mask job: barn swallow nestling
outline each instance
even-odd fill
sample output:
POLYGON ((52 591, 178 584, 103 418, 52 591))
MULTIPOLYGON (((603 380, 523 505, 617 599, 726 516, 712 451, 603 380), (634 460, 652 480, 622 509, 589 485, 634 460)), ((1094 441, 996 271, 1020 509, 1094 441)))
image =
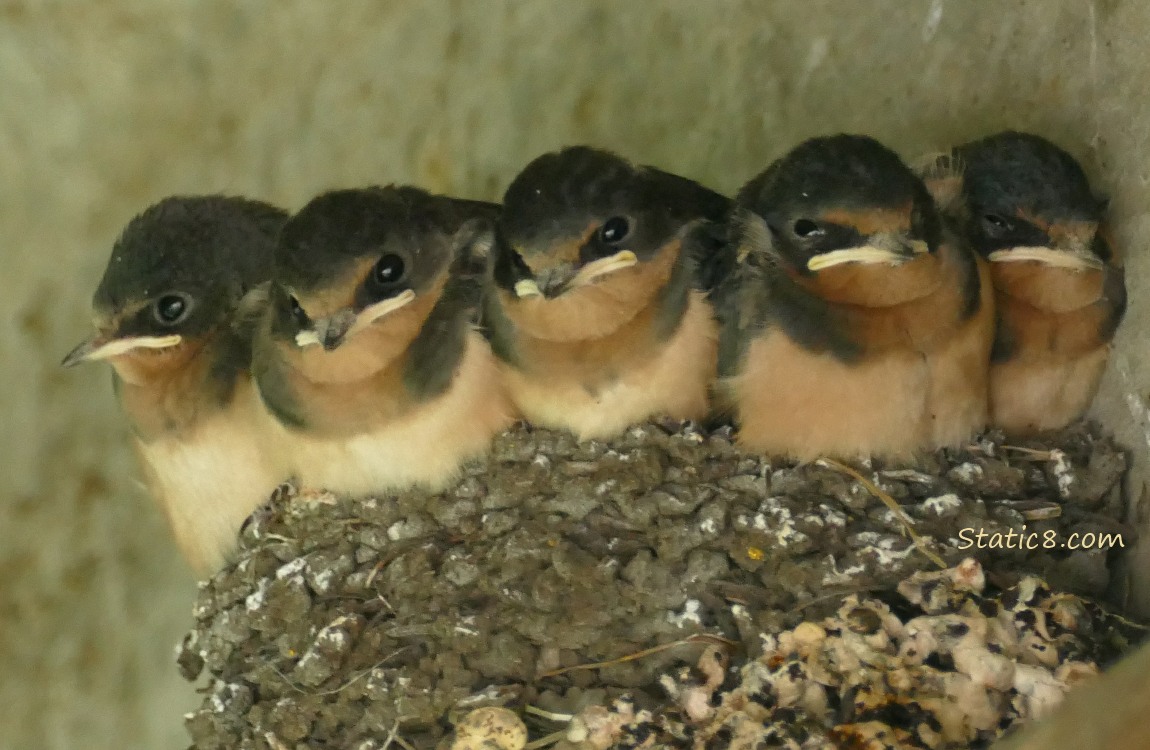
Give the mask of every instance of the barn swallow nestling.
POLYGON ((820 456, 905 458, 922 449, 959 444, 983 426, 986 416, 986 374, 993 333, 992 299, 985 271, 973 254, 947 234, 925 185, 896 154, 867 136, 839 135, 805 141, 744 186, 737 197, 731 232, 739 264, 715 294, 722 324, 719 393, 738 421, 741 441, 750 449, 807 460, 820 456))
POLYGON ((990 421, 1010 432, 1023 434, 1062 427, 1081 416, 1091 403, 1108 358, 1111 340, 1126 310, 1124 272, 1108 238, 1103 217, 1106 203, 1095 196, 1080 165, 1071 156, 1042 137, 1014 132, 1004 132, 960 147, 940 160, 927 182, 972 247, 989 261, 998 312, 998 325, 990 373, 990 421))
POLYGON ((484 319, 513 401, 528 421, 544 427, 568 429, 582 439, 608 437, 654 415, 697 420, 707 416, 717 350, 717 326, 703 289, 702 268, 710 267, 708 255, 715 245, 709 232, 729 209, 730 200, 689 180, 648 167, 636 166, 611 153, 586 147, 573 147, 537 158, 520 173, 507 190, 488 272, 484 319))
POLYGON ((490 244, 497 205, 434 196, 411 186, 331 191, 314 199, 286 223, 277 247, 270 305, 255 341, 255 372, 260 395, 280 424, 280 441, 295 475, 304 486, 354 496, 418 486, 435 489, 453 480, 464 461, 485 453, 493 436, 512 423, 514 412, 506 396, 488 343, 475 329, 482 275, 482 255, 490 244))
POLYGON ((131 220, 114 246, 108 266, 93 298, 96 335, 66 356, 63 366, 102 360, 113 365, 116 392, 131 425, 149 489, 164 508, 182 552, 198 573, 207 574, 223 562, 244 519, 269 496, 283 478, 262 452, 262 441, 270 422, 259 403, 250 376, 250 307, 256 304, 271 273, 275 237, 287 214, 264 203, 222 196, 168 197, 131 220))

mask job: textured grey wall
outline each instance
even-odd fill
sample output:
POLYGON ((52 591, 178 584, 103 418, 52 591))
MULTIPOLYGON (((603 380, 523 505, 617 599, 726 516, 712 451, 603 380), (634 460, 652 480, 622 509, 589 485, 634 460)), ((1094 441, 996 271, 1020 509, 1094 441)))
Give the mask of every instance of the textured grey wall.
POLYGON ((87 302, 117 231, 136 210, 167 193, 214 191, 246 193, 294 207, 327 186, 406 180, 471 197, 495 197, 520 165, 541 151, 570 142, 596 142, 731 191, 795 141, 839 129, 873 133, 910 156, 1009 125, 1046 133, 1083 158, 1113 201, 1117 237, 1128 250, 1133 304, 1099 409, 1148 463, 1150 368, 1142 335, 1150 308, 1143 294, 1148 261, 1137 240, 1150 229, 1145 208, 1150 192, 1147 137, 1150 5, 1134 0, 971 3, 958 0, 579 2, 468 0, 440 3, 279 0, 65 3, 0 1, 0 232, 5 266, 0 279, 0 401, 5 419, 0 445, 6 457, 0 506, 0 747, 178 747, 185 743, 179 715, 194 700, 171 666, 171 646, 187 622, 193 585, 165 535, 162 519, 133 484, 134 469, 104 371, 58 371, 57 360, 87 331, 87 302))

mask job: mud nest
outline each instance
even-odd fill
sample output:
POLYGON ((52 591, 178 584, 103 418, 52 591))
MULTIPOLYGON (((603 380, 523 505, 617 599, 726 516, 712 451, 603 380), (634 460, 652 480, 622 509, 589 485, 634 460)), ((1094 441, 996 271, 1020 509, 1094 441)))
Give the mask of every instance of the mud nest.
MULTIPOLYGON (((684 680, 713 685, 702 703, 719 708, 749 667, 769 659, 787 630, 845 616, 843 607, 881 609, 884 629, 933 610, 896 593, 913 574, 975 557, 987 588, 977 596, 993 599, 1037 576, 1054 592, 1098 598, 1112 586, 1112 560, 1135 540, 1123 523, 1125 453, 1092 429, 1078 427, 1041 441, 1007 443, 993 433, 962 450, 940 452, 908 465, 812 463, 801 465, 742 454, 725 428, 710 432, 679 423, 638 426, 616 441, 578 443, 565 434, 520 427, 498 438, 488 462, 468 468, 455 488, 440 494, 413 492, 354 501, 282 490, 244 526, 235 563, 201 585, 193 627, 178 651, 179 667, 189 681, 207 673, 203 706, 186 717, 195 748, 428 748, 448 744, 453 720, 479 706, 504 706, 527 714, 533 739, 557 730, 546 715, 568 716, 591 710, 644 718, 647 730, 611 735, 610 743, 727 747, 735 730, 693 720, 683 702, 684 680), (717 648, 723 653, 720 673, 689 676, 717 648)), ((1075 634, 1073 653, 1055 645, 1059 658, 1105 665, 1125 651, 1142 631, 1083 599, 1087 615, 1052 635, 1075 634)), ((857 707, 849 684, 826 689, 827 717, 806 711, 812 727, 859 723, 874 706, 857 707)), ((970 736, 975 743, 996 735, 1030 711, 1015 708, 1009 686, 994 726, 970 736)), ((933 745, 915 734, 905 747, 958 747, 943 738, 933 745)), ((793 747, 821 747, 813 728, 802 738, 793 747)), ((964 617, 961 596, 947 612, 964 617)))

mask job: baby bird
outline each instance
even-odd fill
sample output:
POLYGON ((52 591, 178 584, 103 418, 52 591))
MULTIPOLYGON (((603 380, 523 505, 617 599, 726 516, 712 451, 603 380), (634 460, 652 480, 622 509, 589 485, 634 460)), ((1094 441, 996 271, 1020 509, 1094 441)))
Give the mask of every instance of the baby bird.
POLYGON ((1014 434, 1026 434, 1063 427, 1081 416, 1091 404, 1108 359, 1112 339, 1127 309, 1124 272, 1109 240, 1104 223, 1105 202, 1095 196, 1080 165, 1069 154, 1040 136, 1007 131, 958 147, 934 167, 929 184, 948 214, 978 253, 989 261, 999 317, 990 373, 990 416, 992 423, 1014 434))
POLYGON ((637 166, 612 153, 585 147, 573 147, 541 156, 528 165, 508 187, 487 277, 485 320, 512 399, 523 415, 535 425, 572 431, 580 439, 607 438, 653 416, 702 420, 709 411, 708 389, 716 373, 717 327, 703 289, 702 264, 710 268, 714 226, 727 212, 730 200, 689 180, 648 167, 637 166))
POLYGON ((488 246, 498 206, 431 195, 415 187, 388 187, 333 191, 315 198, 286 223, 277 248, 270 304, 256 338, 254 368, 260 394, 279 425, 278 443, 295 476, 305 487, 356 496, 417 486, 435 490, 453 481, 465 460, 484 454, 493 436, 512 423, 515 412, 505 395, 490 347, 474 327, 481 287, 481 254, 488 246))
POLYGON ((83 362, 105 360, 113 366, 115 390, 131 425, 149 489, 163 507, 182 553, 198 574, 208 574, 220 566, 233 546, 239 526, 285 477, 261 450, 268 420, 255 395, 251 377, 250 313, 260 300, 260 285, 270 277, 275 235, 287 217, 283 211, 262 203, 229 196, 168 197, 133 218, 120 235, 93 300, 96 336, 74 349, 62 362, 66 368, 83 362))
POLYGON ((959 444, 983 426, 986 418, 986 378, 994 323, 989 281, 977 258, 943 229, 937 210, 922 181, 893 152, 867 136, 841 135, 811 139, 801 144, 748 183, 738 194, 731 229, 738 265, 715 294, 722 322, 719 393, 738 420, 741 442, 750 449, 809 461, 820 456, 906 458, 920 450, 959 444))

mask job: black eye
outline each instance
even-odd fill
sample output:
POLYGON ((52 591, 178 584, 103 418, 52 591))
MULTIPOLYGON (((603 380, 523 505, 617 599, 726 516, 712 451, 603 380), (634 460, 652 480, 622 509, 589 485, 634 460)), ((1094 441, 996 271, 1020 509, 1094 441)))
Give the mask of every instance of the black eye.
POLYGON ((375 281, 380 284, 385 285, 393 284, 399 281, 403 278, 405 267, 403 259, 394 254, 388 254, 381 257, 374 267, 373 274, 375 281))
POLYGON ((191 308, 191 300, 186 295, 178 294, 168 294, 160 297, 154 304, 153 311, 155 319, 160 323, 166 326, 174 325, 182 321, 187 315, 191 308))
POLYGON ((989 235, 993 237, 1000 237, 1010 232, 1013 228, 1013 222, 1006 218, 996 214, 986 214, 982 216, 982 223, 984 231, 989 235))
POLYGON ((820 227, 817 223, 808 219, 800 219, 794 222, 792 229, 793 233, 798 237, 802 239, 809 239, 821 236, 825 234, 825 230, 820 227))
POLYGON ((623 217, 616 216, 609 219, 604 223, 600 229, 600 237, 603 242, 611 244, 616 244, 624 240, 629 235, 630 227, 628 220, 623 217))
POLYGON ((290 309, 293 317, 297 324, 302 328, 309 326, 311 322, 310 319, 295 296, 291 295, 289 298, 290 309))

